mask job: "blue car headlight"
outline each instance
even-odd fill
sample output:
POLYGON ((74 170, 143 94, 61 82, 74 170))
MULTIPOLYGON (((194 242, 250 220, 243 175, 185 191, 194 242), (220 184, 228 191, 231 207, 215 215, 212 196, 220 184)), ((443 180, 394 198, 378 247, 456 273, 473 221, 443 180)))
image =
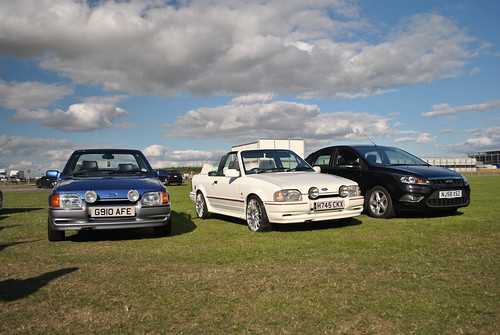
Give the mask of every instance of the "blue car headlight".
POLYGON ((83 204, 82 200, 78 194, 66 194, 62 193, 64 194, 55 194, 51 196, 50 201, 50 206, 52 207, 65 208, 81 208, 83 204))
POLYGON ((156 191, 154 192, 145 192, 142 197, 142 202, 143 206, 156 206, 168 203, 169 201, 169 196, 167 192, 161 191, 156 191))

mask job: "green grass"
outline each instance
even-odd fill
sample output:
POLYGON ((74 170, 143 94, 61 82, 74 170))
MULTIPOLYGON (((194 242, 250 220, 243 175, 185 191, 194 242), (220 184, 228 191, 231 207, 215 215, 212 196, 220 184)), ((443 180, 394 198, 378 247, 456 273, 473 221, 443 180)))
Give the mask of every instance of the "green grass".
POLYGON ((0 334, 122 334, 470 334, 499 334, 499 224, 496 192, 500 187, 500 176, 469 177, 473 191, 472 204, 452 216, 410 215, 389 220, 377 220, 361 215, 350 225, 323 223, 283 226, 276 231, 262 234, 250 232, 241 221, 219 216, 208 220, 197 219, 188 195, 189 185, 169 187, 173 200, 173 237, 153 238, 152 230, 142 230, 69 233, 66 242, 50 243, 46 239, 47 193, 4 193, 4 209, 0 215, 0 334))

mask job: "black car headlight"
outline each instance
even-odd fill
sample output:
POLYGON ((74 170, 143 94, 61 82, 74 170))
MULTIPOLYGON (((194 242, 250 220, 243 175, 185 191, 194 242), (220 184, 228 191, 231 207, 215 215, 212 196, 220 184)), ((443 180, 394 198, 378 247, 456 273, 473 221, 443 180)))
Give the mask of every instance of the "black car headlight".
POLYGON ((407 184, 415 184, 426 185, 430 184, 430 181, 424 178, 415 176, 403 176, 399 178, 401 182, 407 184))

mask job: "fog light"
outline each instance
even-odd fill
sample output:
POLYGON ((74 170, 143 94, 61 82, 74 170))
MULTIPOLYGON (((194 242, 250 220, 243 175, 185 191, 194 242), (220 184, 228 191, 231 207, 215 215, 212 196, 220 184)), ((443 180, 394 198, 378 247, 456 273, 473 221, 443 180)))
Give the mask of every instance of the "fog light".
POLYGON ((319 191, 317 187, 311 187, 308 192, 309 198, 312 199, 317 199, 319 196, 319 191))
POLYGON ((346 185, 342 185, 339 189, 339 195, 342 197, 347 197, 349 194, 349 189, 346 185))
POLYGON ((87 203, 95 203, 93 202, 97 201, 97 195, 95 191, 90 190, 85 193, 85 199, 87 203))
POLYGON ((423 196, 415 195, 411 194, 407 194, 405 195, 398 200, 402 202, 416 203, 420 201, 425 197, 423 196))
POLYGON ((127 197, 130 202, 136 202, 139 198, 139 192, 136 190, 132 190, 128 191, 127 197))

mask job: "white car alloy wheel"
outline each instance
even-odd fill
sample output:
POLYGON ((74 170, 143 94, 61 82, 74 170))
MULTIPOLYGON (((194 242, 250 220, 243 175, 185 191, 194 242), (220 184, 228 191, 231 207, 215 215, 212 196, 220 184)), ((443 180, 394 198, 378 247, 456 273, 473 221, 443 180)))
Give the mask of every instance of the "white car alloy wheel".
POLYGON ((204 219, 207 218, 209 213, 208 212, 207 207, 204 196, 203 195, 201 192, 198 192, 196 196, 195 207, 197 216, 204 219))
POLYGON ((266 231, 271 230, 272 227, 268 220, 266 212, 264 207, 262 203, 258 197, 253 196, 248 200, 246 214, 246 219, 248 227, 251 231, 258 232, 266 231))

